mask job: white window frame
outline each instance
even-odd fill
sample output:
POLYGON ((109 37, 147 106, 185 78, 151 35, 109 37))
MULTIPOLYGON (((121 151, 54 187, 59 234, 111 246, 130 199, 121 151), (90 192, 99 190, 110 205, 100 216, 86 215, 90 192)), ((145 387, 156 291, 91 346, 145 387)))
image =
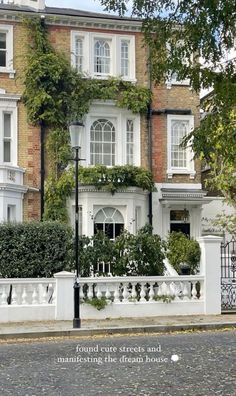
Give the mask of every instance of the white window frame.
POLYGON ((168 156, 167 165, 167 170, 168 178, 173 178, 171 177, 175 174, 185 174, 190 176, 190 180, 194 178, 196 173, 195 171, 194 164, 194 157, 193 152, 190 146, 189 145, 186 149, 186 167, 173 167, 171 163, 171 130, 172 122, 175 121, 188 121, 189 123, 189 133, 193 130, 194 126, 194 116, 192 115, 167 115, 167 158, 168 156))
POLYGON ((80 38, 82 40, 84 53, 83 60, 82 71, 85 76, 89 76, 93 78, 99 78, 104 79, 108 78, 112 76, 116 77, 120 77, 124 80, 134 82, 136 82, 135 73, 135 35, 130 35, 112 34, 96 32, 76 31, 72 30, 71 33, 71 62, 72 66, 76 68, 76 59, 75 48, 76 38, 80 38), (94 72, 94 46, 96 39, 105 41, 109 42, 110 46, 110 73, 103 73, 99 74, 94 72), (127 41, 129 48, 129 53, 128 76, 121 76, 121 45, 122 41, 127 41))
POLYGON ((0 25, 0 32, 2 33, 6 33, 6 67, 0 66, 0 73, 10 73, 10 77, 14 77, 15 70, 14 72, 13 67, 13 26, 11 25, 0 25))
MULTIPOLYGON (((171 89, 171 86, 174 85, 190 86, 190 79, 179 80, 177 77, 177 72, 173 71, 166 82, 167 85, 167 89, 171 89)), ((169 52, 170 48, 170 46, 168 43, 167 45, 167 49, 169 52)), ((186 61, 187 63, 187 60, 186 61)))
POLYGON ((127 120, 132 120, 134 123, 134 151, 133 162, 134 166, 140 166, 141 162, 140 143, 140 115, 135 115, 130 111, 125 109, 121 109, 115 106, 115 103, 112 101, 103 102, 99 101, 94 101, 90 108, 90 110, 84 121, 85 129, 86 133, 84 134, 83 139, 81 151, 81 156, 87 160, 83 161, 82 165, 87 166, 93 166, 90 162, 90 130, 92 125, 95 120, 100 119, 106 119, 112 122, 115 128, 116 134, 115 143, 116 141, 115 154, 115 165, 127 165, 126 134, 126 126, 127 120))
POLYGON ((82 66, 82 73, 87 74, 89 74, 89 70, 90 66, 89 61, 89 56, 88 52, 89 46, 89 40, 90 40, 88 32, 82 32, 72 31, 71 34, 71 63, 74 68, 76 68, 76 54, 75 49, 76 43, 76 39, 81 39, 82 41, 82 48, 83 53, 82 66))
POLYGON ((135 120, 132 116, 131 118, 126 118, 126 162, 127 164, 134 165, 135 153, 135 120), (132 147, 133 151, 132 158, 132 162, 128 162, 128 158, 130 154, 128 151, 128 146, 131 147, 132 147), (134 122, 133 123, 133 131, 128 131, 127 125, 128 121, 134 122), (133 134, 133 141, 128 141, 128 134, 132 134, 131 133, 133 134))
POLYGON ((2 100, 0 97, 0 127, 1 125, 0 132, 0 164, 7 165, 17 166, 17 144, 18 146, 17 139, 17 101, 15 100, 6 100, 8 99, 2 100), (3 145, 4 137, 4 113, 11 114, 11 161, 9 162, 4 162, 4 143, 3 145))
MULTIPOLYGON (((97 155, 99 155, 103 160, 104 162, 104 158, 109 156, 111 164, 103 164, 106 166, 113 166, 115 165, 116 155, 116 149, 117 145, 116 138, 116 129, 114 123, 106 118, 96 118, 96 119, 91 126, 90 131, 90 163, 92 163, 96 156, 97 155), (94 134, 99 133, 99 137, 102 139, 96 140, 96 135, 95 137, 94 135, 93 142, 91 138, 92 128, 95 123, 99 123, 101 125, 101 129, 99 130, 93 130, 94 134), (96 145, 100 145, 102 148, 101 152, 97 153, 94 149, 92 153, 91 151, 91 146, 92 144, 94 148, 95 146, 96 145), (104 133, 107 132, 110 134, 111 139, 107 140, 104 137, 104 133), (110 152, 109 153, 103 150, 105 145, 109 145, 110 152), (108 123, 110 127, 110 131, 104 131, 104 127, 108 123), (105 125, 104 126, 104 121, 105 121, 105 125), (111 138, 115 138, 114 140, 111 138)), ((98 165, 95 163, 91 164, 94 165, 98 165)))
POLYGON ((92 46, 91 45, 92 51, 91 57, 93 60, 93 64, 91 70, 93 70, 93 75, 97 78, 101 78, 114 75, 114 70, 115 54, 113 49, 114 45, 112 40, 112 36, 110 37, 104 37, 99 35, 95 35, 97 36, 94 36, 92 46), (95 51, 95 45, 99 42, 104 42, 109 48, 109 57, 104 56, 104 55, 99 57, 102 59, 109 59, 109 71, 107 72, 96 72, 95 69, 95 60, 96 56, 95 51))

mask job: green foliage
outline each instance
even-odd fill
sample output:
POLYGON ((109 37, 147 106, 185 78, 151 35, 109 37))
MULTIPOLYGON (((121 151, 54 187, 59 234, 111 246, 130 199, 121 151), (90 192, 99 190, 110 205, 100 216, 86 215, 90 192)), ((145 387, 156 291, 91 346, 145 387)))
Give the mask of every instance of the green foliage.
MULTIPOLYGON (((197 158, 204 159, 211 168, 208 187, 222 191, 228 202, 236 207, 236 178, 233 174, 236 168, 235 120, 236 98, 236 58, 233 51, 236 34, 235 13, 235 0, 214 1, 204 0, 200 1, 192 0, 158 0, 154 1, 144 0, 133 0, 132 5, 132 16, 143 18, 143 29, 145 41, 149 48, 149 58, 152 77, 157 83, 164 82, 175 72, 179 81, 189 79, 191 87, 198 92, 202 89, 212 89, 214 93, 203 103, 204 110, 210 112, 200 125, 185 141, 192 146, 197 158), (232 55, 228 56, 231 50, 232 55)), ((127 11, 128 0, 99 0, 110 11, 118 11, 121 16, 127 11)))
POLYGON ((71 67, 70 63, 65 54, 54 50, 48 39, 48 33, 46 27, 40 22, 40 18, 26 19, 25 23, 28 29, 30 38, 30 43, 24 82, 25 88, 23 98, 27 109, 29 121, 33 124, 43 121, 46 126, 53 127, 61 127, 65 128, 71 120, 82 118, 89 110, 89 106, 93 100, 113 100, 117 102, 117 106, 127 108, 135 113, 141 113, 146 111, 151 98, 151 92, 146 88, 137 86, 130 82, 122 81, 121 79, 111 78, 105 81, 87 78, 71 67))
POLYGON ((161 295, 155 295, 153 298, 154 301, 163 301, 165 303, 171 303, 175 298, 175 296, 161 295))
POLYGON ((143 168, 130 165, 120 166, 115 166, 111 168, 102 165, 98 165, 93 167, 80 167, 79 174, 79 179, 82 184, 90 184, 96 186, 99 190, 101 188, 114 194, 117 190, 131 186, 135 186, 144 189, 142 190, 154 191, 154 183, 153 178, 151 172, 143 168))
POLYGON ((33 223, 0 224, 0 277, 5 277, 9 278, 14 277, 18 278, 37 277, 52 277, 54 273, 64 270, 71 270, 72 238, 72 233, 70 228, 59 223, 53 222, 31 222, 33 223))
POLYGON ((129 232, 125 231, 115 240, 115 262, 113 268, 114 275, 125 275, 136 276, 136 275, 149 276, 162 275, 164 270, 164 263, 163 265, 164 256, 163 249, 160 237, 152 234, 152 226, 147 225, 138 231, 137 235, 130 234, 129 232))
MULTIPOLYGON (((236 135, 235 131, 236 111, 230 108, 222 110, 223 106, 217 107, 202 120, 200 127, 195 129, 189 136, 187 140, 193 139, 193 147, 195 154, 195 156, 205 161, 210 168, 209 174, 206 183, 207 188, 220 190, 229 204, 236 206, 236 179, 235 175, 236 167, 236 135)), ((234 93, 235 99, 235 106, 236 104, 236 88, 234 93)))
POLYGON ((87 277, 91 276, 91 273, 94 272, 100 274, 99 268, 101 268, 101 264, 105 263, 107 268, 110 263, 112 268, 114 257, 114 243, 102 232, 97 232, 94 236, 90 238, 85 236, 81 237, 79 242, 80 246, 79 253, 80 251, 80 269, 81 275, 87 277))
POLYGON ((162 275, 164 268, 163 262, 164 256, 162 245, 160 237, 156 235, 152 235, 150 226, 145 226, 135 235, 125 231, 113 241, 112 241, 100 231, 91 238, 85 237, 81 238, 80 242, 81 246, 80 252, 80 261, 83 276, 90 276, 92 270, 97 273, 97 268, 101 268, 103 263, 110 265, 112 275, 119 276, 127 275, 132 276, 147 276, 162 275))
MULTIPOLYGON (((29 34, 30 43, 24 81, 25 88, 23 98, 27 111, 29 121, 34 125, 43 122, 45 126, 50 128, 46 147, 49 161, 49 173, 46 186, 44 219, 51 220, 67 221, 66 198, 70 195, 73 184, 71 172, 64 171, 68 163, 68 158, 72 157, 69 144, 68 124, 71 120, 80 119, 89 111, 90 104, 95 100, 114 100, 118 107, 124 107, 135 113, 145 113, 151 98, 151 92, 146 88, 115 78, 110 78, 106 80, 92 79, 78 73, 72 68, 66 55, 55 51, 49 41, 47 29, 45 25, 41 23, 40 18, 30 18, 25 21, 29 34)), ((141 188, 149 189, 148 183, 151 182, 147 173, 143 170, 143 177, 140 173, 136 175, 132 169, 131 181, 140 184, 141 188)), ((115 192, 118 187, 115 182, 103 183, 108 191, 115 192)), ((84 178, 90 178, 89 172, 84 171, 84 178)), ((96 181, 98 187, 101 185, 96 181)))
POLYGON ((234 215, 227 215, 224 213, 222 214, 218 214, 215 219, 210 220, 209 222, 218 229, 223 232, 226 233, 230 234, 235 237, 236 235, 236 216, 234 215))
POLYGON ((180 232, 171 232, 168 236, 166 243, 165 242, 166 256, 170 263, 175 269, 179 273, 181 273, 181 264, 187 264, 190 270, 190 274, 195 274, 199 264, 200 260, 201 252, 200 247, 197 241, 189 238, 184 234, 180 232))
POLYGON ((85 302, 86 303, 92 306, 98 310, 100 310, 104 309, 107 305, 107 301, 105 297, 101 297, 99 300, 97 297, 93 297, 92 299, 86 299, 85 302))
MULTIPOLYGON (((130 186, 135 186, 150 191, 154 191, 154 184, 151 172, 143 168, 133 166, 129 165, 125 166, 116 166, 112 168, 108 168, 100 165, 93 167, 80 167, 79 172, 79 183, 86 185, 93 185, 98 189, 102 189, 113 194, 120 189, 124 189, 130 186)), ((66 206, 66 200, 70 195, 75 184, 74 171, 74 167, 68 167, 68 169, 61 172, 58 168, 48 176, 45 189, 45 208, 44 219, 47 220, 66 222, 68 221, 68 216, 66 206)), ((62 150, 60 146, 57 152, 57 146, 55 143, 54 150, 56 156, 57 154, 58 162, 63 166, 64 156, 67 156, 67 149, 62 150)))

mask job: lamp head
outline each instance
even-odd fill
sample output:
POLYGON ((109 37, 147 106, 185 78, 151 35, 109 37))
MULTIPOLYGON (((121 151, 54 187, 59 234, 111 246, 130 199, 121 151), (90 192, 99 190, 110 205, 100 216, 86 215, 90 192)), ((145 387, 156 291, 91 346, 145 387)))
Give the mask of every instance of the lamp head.
POLYGON ((71 143, 71 147, 74 148, 80 148, 81 146, 82 141, 82 137, 84 125, 81 121, 74 121, 70 123, 69 128, 70 137, 71 143))

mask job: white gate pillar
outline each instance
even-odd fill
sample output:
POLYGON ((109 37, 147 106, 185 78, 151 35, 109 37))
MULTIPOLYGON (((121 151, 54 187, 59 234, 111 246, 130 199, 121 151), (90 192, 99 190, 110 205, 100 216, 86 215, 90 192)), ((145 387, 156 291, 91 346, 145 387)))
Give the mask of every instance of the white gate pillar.
POLYGON ((204 288, 203 292, 205 304, 204 313, 207 314, 221 314, 221 246, 222 238, 214 236, 205 236, 197 239, 200 245, 201 251, 200 274, 204 276, 204 288))
POLYGON ((65 271, 57 273, 53 275, 56 280, 56 303, 55 320, 72 320, 74 315, 74 298, 73 300, 74 291, 73 287, 75 278, 75 274, 65 271))

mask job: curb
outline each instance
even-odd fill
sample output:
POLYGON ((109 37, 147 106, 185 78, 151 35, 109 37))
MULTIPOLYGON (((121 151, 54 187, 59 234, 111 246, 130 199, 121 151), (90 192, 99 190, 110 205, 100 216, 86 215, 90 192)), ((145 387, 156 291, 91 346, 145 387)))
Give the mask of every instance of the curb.
POLYGON ((166 333, 186 331, 198 331, 224 329, 231 329, 236 328, 236 322, 227 322, 225 323, 205 323, 199 324, 165 325, 155 325, 145 326, 105 328, 97 329, 99 328, 83 329, 57 330, 40 331, 34 332, 8 333, 0 334, 0 340, 8 340, 31 339, 51 338, 68 337, 87 337, 103 335, 127 335, 159 333, 166 333))

